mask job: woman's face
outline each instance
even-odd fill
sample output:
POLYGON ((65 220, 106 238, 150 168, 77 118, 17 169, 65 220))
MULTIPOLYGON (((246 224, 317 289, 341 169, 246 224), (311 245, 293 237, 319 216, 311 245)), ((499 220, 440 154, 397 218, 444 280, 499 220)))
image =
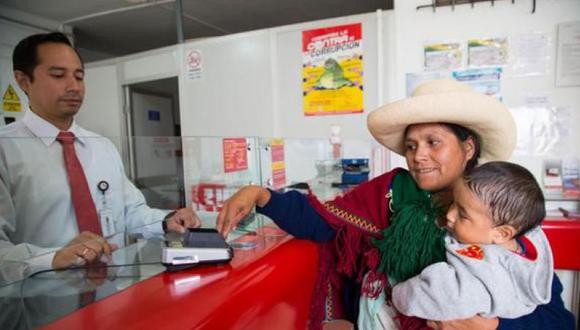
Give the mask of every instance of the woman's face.
POLYGON ((472 137, 462 142, 458 138, 450 129, 443 125, 436 123, 429 123, 427 124, 416 124, 408 127, 405 139, 405 157, 410 173, 420 188, 432 192, 436 192, 451 189, 455 181, 460 178, 468 161, 474 154, 474 143, 472 137))

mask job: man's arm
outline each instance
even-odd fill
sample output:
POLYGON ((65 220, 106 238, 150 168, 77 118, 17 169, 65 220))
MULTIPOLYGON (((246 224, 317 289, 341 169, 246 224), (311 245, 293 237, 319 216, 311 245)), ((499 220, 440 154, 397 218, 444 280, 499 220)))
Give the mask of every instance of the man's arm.
MULTIPOLYGON (((35 272, 55 268, 62 268, 94 262, 104 254, 110 257, 112 251, 115 247, 110 246, 103 238, 94 234, 87 232, 82 233, 73 239, 67 246, 44 248, 34 245, 34 241, 15 244, 10 240, 10 233, 14 233, 17 229, 16 213, 13 201, 6 182, 4 172, 0 176, 0 262, 2 270, 0 274, 0 284, 5 284, 23 279, 35 272)), ((27 219, 20 219, 20 221, 27 221, 27 219)))
POLYGON ((37 269, 50 269, 53 252, 57 249, 44 249, 34 245, 24 243, 15 245, 10 239, 10 234, 16 231, 16 214, 7 179, 6 169, 3 162, 0 166, 0 261, 2 272, 0 282, 7 283, 25 278, 31 271, 29 263, 33 257, 37 269))

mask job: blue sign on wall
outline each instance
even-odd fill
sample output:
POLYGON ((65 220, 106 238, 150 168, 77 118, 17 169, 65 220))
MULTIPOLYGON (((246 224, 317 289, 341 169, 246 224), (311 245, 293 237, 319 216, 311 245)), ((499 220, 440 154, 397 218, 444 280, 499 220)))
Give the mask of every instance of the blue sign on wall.
POLYGON ((148 110, 148 117, 149 121, 160 121, 160 111, 150 110, 148 110))

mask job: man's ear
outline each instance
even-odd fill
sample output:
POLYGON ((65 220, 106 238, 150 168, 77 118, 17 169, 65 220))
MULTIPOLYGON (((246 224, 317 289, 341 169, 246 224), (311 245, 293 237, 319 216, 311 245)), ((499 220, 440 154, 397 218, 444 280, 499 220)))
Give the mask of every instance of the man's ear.
POLYGON ((14 77, 19 86, 25 93, 27 95, 30 88, 31 80, 31 79, 27 74, 22 71, 18 70, 14 70, 14 77))
POLYGON ((517 232, 517 231, 513 226, 509 225, 503 225, 493 228, 492 233, 492 243, 497 244, 501 244, 506 242, 514 238, 517 232))

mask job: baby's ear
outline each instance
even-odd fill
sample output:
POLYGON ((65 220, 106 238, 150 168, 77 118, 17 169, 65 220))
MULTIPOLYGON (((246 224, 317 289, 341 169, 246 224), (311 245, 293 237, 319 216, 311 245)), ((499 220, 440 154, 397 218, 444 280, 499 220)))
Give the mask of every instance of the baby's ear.
POLYGON ((513 226, 509 225, 503 225, 495 227, 494 227, 492 231, 492 242, 495 244, 501 244, 509 241, 514 238, 517 232, 517 231, 513 226))

